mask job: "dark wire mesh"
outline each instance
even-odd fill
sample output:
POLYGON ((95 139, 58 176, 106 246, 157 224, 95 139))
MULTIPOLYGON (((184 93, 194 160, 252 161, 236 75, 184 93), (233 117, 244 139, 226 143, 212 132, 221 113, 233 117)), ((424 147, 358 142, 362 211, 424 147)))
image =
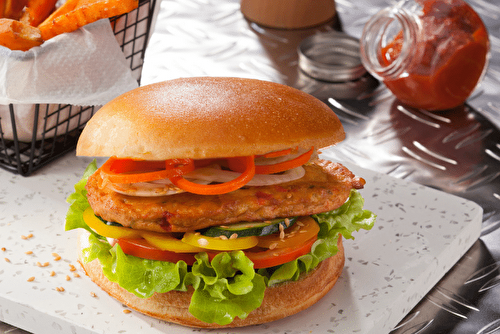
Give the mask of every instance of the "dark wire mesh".
MULTIPOLYGON (((0 119, 0 167, 10 172, 24 176, 28 176, 37 170, 67 153, 75 148, 80 134, 89 118, 98 110, 100 106, 76 106, 65 104, 54 105, 40 104, 35 105, 33 109, 33 119, 31 140, 22 140, 18 134, 18 121, 15 113, 16 105, 9 104, 9 118, 0 119), (7 137, 5 130, 9 125, 13 128, 7 137)), ((140 82, 144 56, 151 27, 156 0, 140 0, 138 8, 131 12, 110 19, 116 39, 119 44, 132 71, 132 75, 140 82)))

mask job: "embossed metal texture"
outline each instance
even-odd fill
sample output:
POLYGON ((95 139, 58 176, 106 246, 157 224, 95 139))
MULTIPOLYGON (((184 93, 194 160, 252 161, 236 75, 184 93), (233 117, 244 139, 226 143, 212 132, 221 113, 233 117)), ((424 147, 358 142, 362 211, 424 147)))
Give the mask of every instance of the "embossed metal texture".
POLYGON ((408 315, 390 334, 425 333, 500 333, 500 115, 500 56, 500 9, 494 0, 470 0, 469 2, 483 18, 491 34, 491 57, 488 70, 480 86, 463 107, 439 113, 413 109, 401 105, 385 87, 367 75, 355 81, 330 83, 313 79, 299 70, 297 47, 308 36, 334 30, 341 30, 352 36, 359 38, 366 21, 380 9, 395 3, 389 0, 336 0, 338 16, 335 20, 319 27, 301 30, 281 30, 266 28, 245 20, 239 10, 239 0, 226 1, 204 0, 163 0, 155 32, 148 48, 155 56, 145 59, 154 62, 154 70, 142 75, 145 83, 185 76, 200 76, 205 75, 251 77, 283 83, 303 90, 321 99, 335 111, 343 123, 347 134, 346 140, 328 152, 329 157, 333 156, 376 171, 431 187, 478 202, 484 209, 482 236, 466 254, 441 281, 408 315))

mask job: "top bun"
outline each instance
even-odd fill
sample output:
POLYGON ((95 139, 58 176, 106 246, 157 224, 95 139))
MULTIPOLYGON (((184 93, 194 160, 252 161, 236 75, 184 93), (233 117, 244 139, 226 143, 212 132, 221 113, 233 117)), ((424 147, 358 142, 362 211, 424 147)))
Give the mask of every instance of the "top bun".
POLYGON ((190 158, 197 159, 255 155, 295 147, 308 148, 312 147, 321 148, 335 144, 345 138, 343 127, 335 113, 326 105, 314 97, 299 90, 280 84, 252 79, 211 77, 177 79, 144 86, 130 91, 114 99, 101 108, 86 125, 79 139, 76 151, 77 155, 143 159, 148 160, 163 160, 177 158, 190 158))

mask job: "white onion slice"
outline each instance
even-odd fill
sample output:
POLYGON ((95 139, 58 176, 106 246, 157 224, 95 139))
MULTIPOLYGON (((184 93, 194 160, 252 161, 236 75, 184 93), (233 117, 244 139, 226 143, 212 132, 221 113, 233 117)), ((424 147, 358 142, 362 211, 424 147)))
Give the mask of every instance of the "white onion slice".
POLYGON ((113 183, 109 183, 109 187, 114 191, 121 194, 130 196, 149 197, 171 195, 181 192, 180 189, 174 186, 165 186, 148 182, 142 182, 140 183, 123 184, 113 183))
MULTIPOLYGON (((121 194, 125 195, 141 197, 155 197, 171 195, 177 194, 185 191, 174 185, 168 180, 159 180, 160 182, 156 181, 135 183, 128 184, 114 183, 109 183, 110 188, 114 191, 121 194)), ((201 184, 207 184, 211 181, 194 180, 194 182, 201 184)))
MULTIPOLYGON (((300 178, 304 176, 305 172, 304 167, 300 166, 295 168, 288 170, 281 174, 268 174, 270 175, 255 174, 253 178, 245 185, 250 186, 263 186, 289 182, 300 178)), ((203 180, 213 182, 229 182, 242 174, 235 172, 209 167, 203 167, 205 168, 200 168, 185 175, 186 178, 198 180, 203 180)))
POLYGON ((268 175, 256 174, 252 179, 247 185, 252 186, 263 186, 270 185, 279 184, 296 180, 302 178, 305 174, 305 169, 301 166, 294 168, 286 171, 281 174, 272 174, 268 175))
POLYGON ((271 165, 287 161, 292 160, 296 158, 309 151, 305 149, 299 148, 297 152, 298 153, 292 153, 287 155, 275 157, 273 158, 267 158, 261 157, 255 158, 255 165, 271 165))

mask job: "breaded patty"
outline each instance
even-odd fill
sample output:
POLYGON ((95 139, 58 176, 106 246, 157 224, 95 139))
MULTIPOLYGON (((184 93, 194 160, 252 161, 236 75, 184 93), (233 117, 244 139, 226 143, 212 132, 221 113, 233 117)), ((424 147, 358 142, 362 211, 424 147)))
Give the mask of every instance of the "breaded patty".
POLYGON ((125 226, 143 230, 182 232, 220 225, 226 225, 243 221, 261 221, 281 217, 304 216, 328 211, 338 208, 347 200, 351 189, 362 189, 365 183, 362 178, 356 177, 342 164, 319 160, 312 164, 305 165, 305 176, 297 180, 277 185, 252 187, 246 187, 223 195, 200 195, 185 193, 159 197, 137 197, 120 194, 106 186, 99 171, 90 176, 86 187, 88 200, 95 213, 106 221, 117 222, 125 226))

